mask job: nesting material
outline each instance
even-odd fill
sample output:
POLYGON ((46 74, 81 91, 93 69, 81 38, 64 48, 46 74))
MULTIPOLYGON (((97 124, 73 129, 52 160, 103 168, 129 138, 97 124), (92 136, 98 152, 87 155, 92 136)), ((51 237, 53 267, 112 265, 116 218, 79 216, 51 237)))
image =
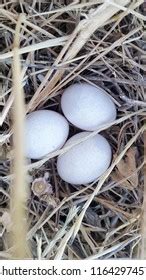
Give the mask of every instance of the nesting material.
MULTIPOLYGON (((86 260, 131 258, 144 259, 146 255, 146 217, 144 209, 146 193, 144 189, 144 156, 142 128, 143 124, 145 103, 144 94, 144 55, 143 51, 144 37, 144 7, 143 0, 130 1, 126 0, 102 1, 39 1, 28 1, 4 1, 1 6, 0 51, 1 68, 0 72, 1 96, 1 117, 0 121, 1 129, 0 141, 1 145, 0 155, 0 199, 2 207, 0 212, 1 228, 0 259, 13 259, 13 248, 19 248, 19 257, 21 252, 19 238, 24 249, 27 240, 30 250, 28 258, 50 260, 58 259, 69 260, 86 260), (55 155, 64 154, 66 149, 57 150, 44 158, 35 162, 25 161, 26 166, 22 168, 22 163, 18 150, 20 142, 16 136, 17 152, 17 158, 14 159, 14 150, 12 144, 13 125, 12 116, 15 94, 19 97, 22 88, 24 89, 25 105, 25 113, 27 114, 36 110, 48 108, 60 113, 61 93, 71 85, 83 82, 97 86, 105 90, 116 103, 118 110, 118 120, 113 122, 112 126, 107 128, 104 133, 112 147, 113 157, 113 163, 97 182, 84 186, 65 183, 58 175, 55 155), (17 79, 22 80, 21 86, 12 77, 12 65, 15 59, 14 42, 15 29, 20 15, 24 15, 20 27, 20 47, 16 55, 21 54, 21 74, 14 70, 17 79), (53 193, 46 192, 39 196, 34 190, 34 186, 39 178, 47 180, 47 185, 52 186, 53 193), (29 188, 24 187, 22 172, 28 170, 26 179, 29 184, 29 188), (13 177, 19 178, 19 182, 13 186, 15 191, 10 192, 13 177), (19 166, 17 175, 12 174, 14 161, 19 166), (14 200, 15 216, 14 212, 8 213, 15 193, 16 195, 14 200), (13 246, 8 239, 13 235, 11 230, 15 230, 13 246), (130 149, 136 149, 131 162, 130 149), (12 79, 16 89, 12 89, 12 79), (16 217, 16 213, 20 219, 18 224, 16 217), (22 202, 23 197, 26 202, 25 206, 22 202), (10 215, 10 219, 5 215, 6 212, 10 215), (22 215, 22 210, 26 212, 22 215)), ((71 135, 77 134, 80 130, 74 125, 71 129, 71 135)), ((18 128, 17 133, 21 132, 18 128)))
MULTIPOLYGON (((111 148, 107 140, 101 135, 97 134, 97 135, 82 142, 76 145, 70 149, 65 153, 58 157, 57 165, 57 169, 60 176, 63 180, 69 183, 74 184, 86 184, 91 182, 98 178, 102 174, 106 171, 110 164, 112 155, 111 148)), ((90 134, 87 132, 82 132, 77 134, 72 137, 66 142, 65 147, 74 144, 78 140, 83 138, 90 134)))

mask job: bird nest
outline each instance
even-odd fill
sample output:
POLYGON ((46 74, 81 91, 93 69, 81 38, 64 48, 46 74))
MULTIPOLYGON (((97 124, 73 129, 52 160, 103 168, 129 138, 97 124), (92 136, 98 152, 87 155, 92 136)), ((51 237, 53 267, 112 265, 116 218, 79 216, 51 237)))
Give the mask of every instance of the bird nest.
MULTIPOLYGON (((144 1, 139 0, 131 1, 125 0, 97 1, 44 0, 40 1, 8 1, 2 0, 0 6, 0 105, 1 111, 0 126, 0 259, 6 259, 17 258, 81 260, 81 259, 138 258, 146 256, 144 249, 145 241, 144 237, 146 230, 143 222, 144 216, 143 206, 144 196, 144 112, 146 104, 144 98, 144 87, 146 83, 144 72, 144 12, 145 8, 144 1), (108 139, 112 147, 113 153, 113 159, 110 167, 100 178, 91 184, 77 186, 66 183, 58 176, 56 168, 56 156, 64 152, 63 148, 37 161, 24 161, 21 151, 23 140, 23 118, 25 114, 38 109, 50 109, 61 113, 60 102, 61 94, 68 85, 82 81, 86 82, 92 85, 99 86, 106 90, 113 99, 117 107, 118 116, 111 126, 107 125, 95 132, 91 132, 91 136, 99 132, 108 139)), ((70 136, 81 131, 70 124, 70 136)))

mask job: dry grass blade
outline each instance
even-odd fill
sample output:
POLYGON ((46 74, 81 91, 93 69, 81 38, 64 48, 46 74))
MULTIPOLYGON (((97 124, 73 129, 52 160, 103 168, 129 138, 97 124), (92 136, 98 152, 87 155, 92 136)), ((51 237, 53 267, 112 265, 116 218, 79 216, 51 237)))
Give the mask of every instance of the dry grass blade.
POLYGON ((15 174, 13 186, 11 188, 11 207, 12 229, 12 241, 15 246, 12 256, 15 259, 24 259, 30 257, 29 252, 28 246, 26 242, 27 224, 26 212, 25 208, 27 199, 28 192, 26 183, 25 178, 25 172, 24 165, 25 167, 24 152, 24 118, 25 114, 24 99, 21 82, 21 71, 19 53, 18 51, 19 47, 19 36, 21 20, 21 15, 16 27, 16 29, 13 52, 14 53, 13 68, 13 84, 14 106, 14 111, 13 109, 14 115, 14 147, 15 145, 14 152, 15 153, 14 160, 14 174, 15 174))
MULTIPOLYGON (((46 40, 46 41, 35 44, 33 44, 29 46, 23 48, 19 48, 17 51, 19 55, 28 53, 45 48, 49 48, 57 46, 64 45, 68 38, 69 37, 65 36, 64 37, 52 39, 46 40)), ((14 55, 13 51, 3 54, 0 54, 0 61, 3 60, 5 60, 14 56, 14 55)))
POLYGON ((67 231, 67 227, 68 225, 71 221, 76 215, 79 209, 75 207, 74 207, 72 208, 71 208, 69 212, 65 222, 62 228, 59 230, 54 238, 45 249, 42 255, 42 257, 44 257, 49 254, 49 256, 51 252, 54 247, 59 240, 61 240, 66 233, 67 231))
POLYGON ((115 253, 123 248, 133 241, 133 240, 141 238, 140 237, 140 235, 137 236, 133 238, 131 238, 122 242, 117 245, 116 245, 111 248, 97 254, 87 258, 89 260, 95 260, 100 258, 106 255, 111 254, 111 256, 115 253))

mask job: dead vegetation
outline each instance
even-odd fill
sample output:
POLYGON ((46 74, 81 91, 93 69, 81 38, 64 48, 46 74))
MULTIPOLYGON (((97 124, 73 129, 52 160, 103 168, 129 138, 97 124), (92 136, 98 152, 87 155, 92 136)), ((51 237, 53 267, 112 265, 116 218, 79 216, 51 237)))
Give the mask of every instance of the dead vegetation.
MULTIPOLYGON (((27 257, 38 259, 98 259, 146 257, 146 253, 143 249, 146 242, 144 238, 145 230, 141 222, 143 214, 144 172, 144 142, 143 138, 145 110, 144 88, 146 84, 144 58, 144 5, 142 0, 100 1, 54 1, 13 1, 2 1, 0 8, 0 105, 1 111, 0 124, 0 255, 1 259, 11 259, 16 251, 18 244, 10 244, 12 231, 16 242, 18 223, 24 226, 23 239, 27 239, 31 253, 27 251, 27 257), (51 154, 38 161, 28 161, 20 179, 18 171, 22 171, 23 161, 23 144, 19 145, 13 149, 13 132, 19 144, 23 131, 16 129, 16 123, 20 129, 23 119, 17 116, 23 117, 23 102, 19 108, 17 98, 23 86, 26 113, 39 108, 51 109, 60 112, 60 97, 64 88, 73 82, 85 81, 91 84, 103 87, 112 97, 118 109, 118 119, 110 126, 104 126, 98 131, 93 132, 87 137, 91 137, 100 131, 108 139, 112 146, 114 154, 112 164, 105 174, 95 182, 87 186, 74 186, 61 181, 56 171, 56 155, 65 152, 64 148, 51 154), (12 200, 16 207, 15 215, 21 209, 19 218, 14 220, 10 207, 12 200), (23 177, 24 171, 28 171, 25 177, 30 190, 26 192, 23 177), (14 163, 16 176, 14 181, 12 169, 14 155, 14 163), (16 190, 12 193, 12 185, 15 181, 16 190), (21 63, 21 73, 17 67, 21 63), (13 114, 15 119, 13 127, 13 114), (17 52, 14 50, 17 44, 17 52), (21 195, 22 200, 18 201, 21 195)), ((70 135, 74 134, 80 130, 70 125, 70 135)), ((22 255, 26 255, 22 248, 22 255)), ((18 257, 19 252, 14 256, 18 257)))

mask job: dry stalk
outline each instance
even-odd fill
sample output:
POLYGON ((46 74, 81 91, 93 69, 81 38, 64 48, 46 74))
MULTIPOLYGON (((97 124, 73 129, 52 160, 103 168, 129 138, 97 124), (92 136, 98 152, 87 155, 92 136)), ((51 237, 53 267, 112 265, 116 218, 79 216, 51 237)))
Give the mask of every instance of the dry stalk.
POLYGON ((134 240, 139 239, 140 239, 140 235, 136 235, 138 236, 130 238, 129 239, 122 242, 117 245, 115 245, 112 247, 103 251, 104 252, 100 252, 85 259, 91 260, 95 260, 100 258, 110 253, 112 253, 112 256, 115 252, 116 254, 116 251, 120 250, 126 246, 134 240))
MULTIPOLYGON (((61 45, 64 45, 68 38, 68 36, 63 36, 63 37, 52 39, 46 40, 46 41, 34 44, 32 44, 32 45, 21 48, 20 47, 17 51, 19 55, 32 52, 45 48, 49 48, 61 45)), ((14 56, 14 52, 13 50, 4 54, 0 54, 0 61, 3 60, 5 60, 14 56)))
POLYGON ((44 257, 49 254, 50 254, 52 250, 58 241, 61 240, 67 231, 67 227, 69 223, 70 223, 77 213, 79 209, 74 206, 70 209, 70 210, 65 222, 62 228, 58 231, 53 240, 51 240, 49 244, 45 249, 42 255, 44 257))
POLYGON ((22 88, 21 73, 21 69, 19 53, 19 37, 20 27, 22 19, 21 15, 17 21, 13 52, 14 53, 13 62, 13 85, 14 107, 13 111, 14 123, 14 174, 15 174, 13 186, 11 188, 11 211, 12 225, 13 223, 12 230, 12 244, 14 245, 14 249, 12 255, 13 259, 25 259, 30 257, 28 246, 26 241, 27 227, 27 223, 26 212, 25 208, 28 195, 28 191, 27 186, 25 180, 25 173, 24 144, 24 121, 25 113, 24 96, 22 88))

